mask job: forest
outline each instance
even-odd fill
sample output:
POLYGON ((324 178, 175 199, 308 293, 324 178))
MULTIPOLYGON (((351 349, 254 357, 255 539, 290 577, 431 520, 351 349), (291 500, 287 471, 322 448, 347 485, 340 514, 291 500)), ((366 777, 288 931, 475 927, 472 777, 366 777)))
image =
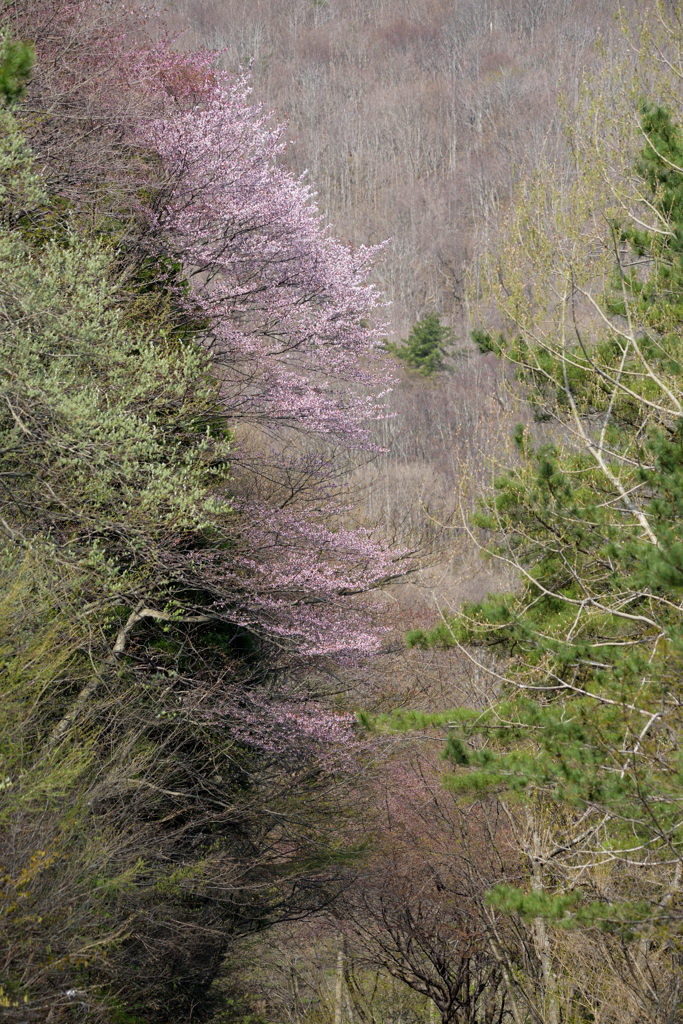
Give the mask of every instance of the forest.
POLYGON ((181 0, 132 5, 113 0, 0 0, 0 1020, 13 1024, 681 1024, 683 1011, 683 7, 673 0, 181 0))

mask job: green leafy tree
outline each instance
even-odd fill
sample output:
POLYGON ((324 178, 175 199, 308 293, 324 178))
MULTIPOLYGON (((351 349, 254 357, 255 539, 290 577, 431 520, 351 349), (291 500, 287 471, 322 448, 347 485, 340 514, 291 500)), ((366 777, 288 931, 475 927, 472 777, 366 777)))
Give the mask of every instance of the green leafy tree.
POLYGON ((0 95, 5 105, 9 106, 21 98, 27 86, 35 59, 35 53, 32 45, 21 41, 11 41, 5 33, 0 42, 0 95))
POLYGON ((100 229, 95 237, 52 196, 37 171, 14 110, 0 107, 0 473, 0 962, 0 1004, 3 1020, 41 1024, 51 1015, 103 1023, 205 1019, 215 995, 210 990, 232 936, 262 928, 282 916, 304 914, 330 896, 344 821, 338 775, 354 765, 349 726, 335 714, 321 716, 304 686, 283 696, 264 640, 236 619, 231 601, 245 572, 224 583, 235 561, 236 536, 232 473, 233 438, 219 394, 220 385, 187 307, 174 304, 177 271, 169 262, 157 283, 122 251, 117 235, 100 229), (345 744, 327 740, 335 727, 345 744))
MULTIPOLYGON (((569 138, 576 157, 576 177, 568 188, 554 187, 552 166, 527 183, 484 269, 488 299, 511 328, 495 336, 480 328, 474 339, 513 364, 544 427, 545 442, 534 442, 530 429, 518 428, 519 464, 501 477, 474 521, 491 555, 516 571, 520 583, 515 592, 472 603, 431 631, 413 631, 408 640, 414 645, 477 645, 505 656, 493 676, 498 695, 484 710, 455 709, 438 716, 396 715, 393 725, 450 723, 448 784, 457 794, 492 792, 527 808, 528 887, 500 886, 490 899, 533 920, 588 927, 598 924, 647 937, 646 945, 674 932, 680 923, 680 885, 683 860, 683 779, 680 749, 683 666, 683 435, 681 257, 683 194, 683 143, 679 109, 638 102, 635 88, 616 101, 614 70, 600 89, 587 89, 582 116, 569 138)), ((546 1019, 558 1019, 556 1001, 546 1019)))
POLYGON ((407 339, 399 343, 389 343, 386 348, 409 367, 417 371, 424 376, 431 376, 436 372, 446 369, 445 355, 452 340, 452 330, 441 323, 439 313, 430 313, 414 325, 407 339))

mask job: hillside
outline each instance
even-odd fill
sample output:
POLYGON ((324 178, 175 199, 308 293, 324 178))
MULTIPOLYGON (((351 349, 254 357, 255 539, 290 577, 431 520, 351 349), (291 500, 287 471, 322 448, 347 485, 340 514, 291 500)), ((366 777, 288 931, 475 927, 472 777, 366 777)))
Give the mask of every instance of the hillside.
MULTIPOLYGON (((454 3, 435 0, 359 3, 349 0, 321 3, 297 0, 285 6, 262 2, 184 0, 173 8, 170 24, 182 46, 205 45, 221 51, 221 65, 231 70, 250 63, 255 98, 287 124, 287 164, 313 184, 322 210, 339 236, 355 245, 388 242, 376 264, 374 276, 389 304, 388 337, 401 339, 422 316, 437 311, 455 331, 449 374, 434 374, 422 385, 417 375, 408 373, 390 399, 390 418, 382 425, 378 440, 390 450, 389 458, 358 476, 355 484, 368 487, 366 515, 404 545, 440 551, 441 600, 474 595, 466 577, 480 593, 492 583, 461 531, 461 507, 470 510, 481 489, 490 486, 497 471, 489 454, 504 462, 513 425, 527 416, 522 398, 507 387, 494 361, 478 358, 468 336, 473 323, 466 287, 467 274, 476 282, 478 254, 495 235, 516 185, 547 157, 558 162, 558 173, 572 175, 559 101, 575 102, 581 79, 597 63, 596 39, 601 38, 608 62, 620 46, 612 0, 581 5, 564 1, 454 3), (454 576, 446 566, 453 551, 463 570, 454 576)), ((424 601, 416 591, 410 600, 424 601)))
POLYGON ((288 123, 293 144, 287 159, 298 174, 306 171, 336 232, 356 245, 391 241, 378 270, 378 281, 392 304, 392 329, 402 336, 423 313, 439 309, 462 332, 467 323, 464 274, 483 241, 495 234, 498 214, 507 205, 516 182, 545 155, 562 149, 563 134, 558 97, 575 98, 581 77, 596 61, 595 42, 601 36, 608 51, 614 40, 616 4, 610 0, 587 3, 564 0, 472 0, 371 0, 292 1, 284 7, 261 0, 183 0, 173 7, 173 26, 190 27, 182 42, 222 50, 222 64, 231 69, 252 62, 255 97, 288 123))
POLYGON ((138 8, 103 0, 0 0, 0 1017, 10 1024, 673 1024, 681 1019, 681 768, 683 523, 683 11, 670 0, 644 10, 603 0, 290 0, 190 0, 138 8))

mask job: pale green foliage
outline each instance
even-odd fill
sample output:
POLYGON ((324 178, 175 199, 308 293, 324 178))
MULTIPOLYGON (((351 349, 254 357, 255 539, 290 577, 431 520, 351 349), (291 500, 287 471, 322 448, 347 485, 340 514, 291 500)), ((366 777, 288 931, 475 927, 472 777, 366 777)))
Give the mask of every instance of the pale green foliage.
MULTIPOLYGON (((176 331, 163 296, 146 293, 109 239, 86 238, 73 228, 66 208, 46 195, 14 114, 0 108, 0 494, 0 830, 12 843, 0 842, 0 946, 5 950, 0 981, 0 1006, 21 1007, 29 1020, 43 1019, 46 998, 61 1016, 69 1001, 65 993, 95 971, 103 988, 117 969, 114 958, 144 897, 149 865, 160 831, 143 824, 156 813, 153 801, 132 827, 130 793, 158 791, 148 780, 153 771, 163 780, 169 753, 147 736, 175 700, 151 676, 144 686, 112 657, 112 641, 138 595, 171 603, 176 593, 163 560, 172 540, 198 535, 231 517, 228 487, 230 442, 206 356, 189 329, 176 331)), ((158 858, 155 880, 163 879, 168 855, 158 858)), ((99 1005, 101 992, 90 991, 91 1006, 99 1005)))
POLYGON ((5 416, 3 428, 16 445, 33 432, 53 449, 54 460, 45 478, 45 451, 36 452, 31 468, 36 487, 58 487, 64 502, 62 515, 69 516, 69 495, 78 501, 80 516, 93 517, 136 510, 136 514, 154 515, 160 526, 201 529, 221 505, 207 495, 208 454, 213 447, 207 428, 198 430, 194 445, 188 449, 186 434, 174 438, 171 419, 191 416, 198 399, 211 399, 213 390, 201 352, 192 345, 181 345, 126 324, 116 302, 112 256, 103 245, 84 243, 74 236, 31 250, 18 230, 0 238, 0 279, 5 327, 0 342, 0 354, 7 397, 18 399, 14 417, 5 416), (198 392, 195 383, 204 374, 206 382, 198 392))
POLYGON ((173 326, 122 283, 118 252, 106 241, 85 239, 52 214, 15 121, 7 111, 0 111, 8 130, 1 136, 0 161, 15 198, 22 196, 21 208, 31 210, 13 227, 8 224, 0 240, 0 475, 11 484, 12 501, 4 504, 2 527, 12 540, 42 535, 60 539, 72 556, 88 562, 107 592, 149 585, 155 592, 158 564, 171 531, 200 533, 230 514, 230 501, 226 493, 230 436, 217 410, 217 383, 211 375, 206 355, 191 337, 174 334, 173 326))
POLYGON ((91 700, 87 716, 65 730, 59 743, 53 740, 53 728, 78 691, 91 680, 94 669, 85 649, 92 623, 73 614, 83 580, 75 570, 67 570, 48 545, 35 542, 27 552, 15 547, 0 551, 0 831, 5 841, 0 845, 0 943, 6 955, 0 979, 6 1007, 21 1005, 29 1020, 38 1020, 34 997, 44 991, 55 972, 73 980, 81 969, 101 968, 121 938, 120 922, 113 913, 111 899, 141 873, 142 866, 129 850, 125 824, 92 815, 94 805, 145 765, 144 756, 129 743, 117 748, 102 742, 110 721, 106 701, 91 700))
POLYGON ((45 192, 39 176, 34 170, 32 156, 23 134, 14 116, 7 110, 0 106, 0 206, 11 205, 16 209, 31 207, 45 200, 45 192))
POLYGON ((4 795, 0 811, 0 829, 4 829, 20 810, 24 815, 35 808, 47 812, 65 792, 70 791, 90 765, 89 744, 72 736, 66 748, 40 747, 39 738, 45 727, 40 710, 50 698, 59 709, 64 677, 77 678, 75 651, 77 646, 75 634, 56 618, 45 593, 41 594, 40 578, 44 578, 45 565, 37 552, 32 552, 19 561, 16 552, 0 552, 0 700, 0 786, 4 795), (27 614, 27 606, 33 607, 33 614, 27 614))

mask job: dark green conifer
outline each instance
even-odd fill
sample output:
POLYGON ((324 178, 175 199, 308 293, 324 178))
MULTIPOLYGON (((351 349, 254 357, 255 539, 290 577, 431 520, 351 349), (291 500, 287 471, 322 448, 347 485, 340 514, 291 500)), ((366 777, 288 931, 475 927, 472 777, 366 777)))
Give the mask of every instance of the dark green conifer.
POLYGON ((452 329, 442 324, 438 313, 430 313, 415 324, 406 340, 399 343, 388 344, 387 349, 413 369, 426 377, 446 368, 445 355, 448 347, 452 340, 452 329))
POLYGON ((556 423, 551 440, 537 445, 523 427, 515 433, 520 462, 497 481, 494 495, 481 508, 475 524, 492 536, 489 551, 517 569, 519 585, 515 592, 472 603, 432 631, 415 630, 408 636, 411 646, 467 644, 505 655, 500 696, 486 711, 456 710, 430 717, 394 716, 391 724, 410 727, 448 723, 452 731, 446 755, 453 767, 446 781, 455 793, 474 795, 486 792, 521 800, 545 821, 562 821, 553 849, 547 850, 546 891, 506 888, 495 896, 497 903, 523 914, 581 926, 604 922, 619 929, 672 929, 677 911, 671 892, 676 863, 683 857, 682 807, 683 775, 680 748, 683 665, 683 416, 682 336, 683 138, 669 111, 648 105, 640 111, 644 144, 635 169, 642 203, 613 228, 613 289, 600 299, 604 313, 589 333, 577 317, 573 335, 562 320, 556 337, 539 333, 532 317, 512 339, 477 331, 476 342, 513 362, 534 406, 556 423), (603 891, 572 891, 570 882, 597 863, 620 865, 603 891))
POLYGON ((21 98, 27 86, 35 58, 34 48, 31 44, 20 41, 10 41, 6 35, 0 46, 0 96, 5 105, 9 106, 21 98))

